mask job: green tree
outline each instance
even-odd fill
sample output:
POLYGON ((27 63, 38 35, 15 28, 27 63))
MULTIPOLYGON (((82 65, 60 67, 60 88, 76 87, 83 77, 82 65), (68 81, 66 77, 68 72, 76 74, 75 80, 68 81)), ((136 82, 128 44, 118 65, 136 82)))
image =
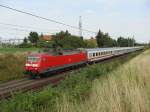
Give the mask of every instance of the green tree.
POLYGON ((64 49, 72 49, 84 47, 87 45, 85 43, 80 37, 72 35, 67 31, 66 32, 62 31, 58 33, 54 36, 53 41, 54 41, 53 46, 54 49, 60 48, 59 49, 61 48, 64 49))
POLYGON ((134 38, 129 38, 119 37, 117 40, 118 46, 122 47, 126 47, 133 46, 137 43, 136 42, 134 38))
POLYGON ((28 37, 29 41, 33 44, 35 45, 35 43, 36 45, 39 39, 39 36, 37 32, 30 32, 29 36, 28 37))
POLYGON ((91 38, 93 39, 85 40, 84 40, 86 44, 86 47, 89 48, 96 48, 97 47, 97 43, 95 39, 91 38))
POLYGON ((24 44, 27 44, 28 43, 28 39, 25 37, 23 41, 24 44))
POLYGON ((117 44, 116 40, 111 38, 108 33, 104 33, 99 30, 98 35, 97 33, 96 39, 98 47, 110 47, 117 46, 117 44))
POLYGON ((103 36, 104 36, 103 32, 100 31, 102 30, 99 30, 97 36, 96 34, 96 39, 98 47, 103 47, 104 45, 103 40, 103 36))

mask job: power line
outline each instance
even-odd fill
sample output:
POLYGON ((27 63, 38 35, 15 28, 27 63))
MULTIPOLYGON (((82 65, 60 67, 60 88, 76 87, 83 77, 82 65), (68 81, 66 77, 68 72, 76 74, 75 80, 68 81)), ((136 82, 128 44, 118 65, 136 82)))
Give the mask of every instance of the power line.
MULTIPOLYGON (((70 27, 74 29, 80 29, 78 27, 67 24, 57 21, 43 17, 37 15, 27 12, 23 11, 13 8, 12 8, 8 6, 2 5, 0 3, 0 7, 6 8, 11 10, 25 14, 35 17, 41 19, 49 21, 55 23, 60 24, 65 26, 70 27)), ((84 29, 81 30, 88 32, 95 33, 96 33, 96 32, 84 29)))
POLYGON ((23 29, 17 28, 12 28, 1 26, 0 27, 1 27, 5 29, 18 31, 27 32, 35 32, 33 31, 40 33, 48 33, 53 34, 55 33, 46 32, 34 30, 23 29))
MULTIPOLYGON (((5 25, 5 26, 11 26, 11 27, 19 27, 19 28, 32 28, 33 29, 45 30, 46 31, 46 30, 49 31, 49 30, 52 30, 52 29, 35 28, 35 27, 31 27, 31 26, 15 25, 15 24, 10 24, 10 23, 2 23, 2 22, 0 22, 1 25, 5 25)), ((54 30, 54 29, 53 29, 54 30)), ((56 31, 56 30, 55 30, 56 31)))
POLYGON ((13 35, 22 36, 26 35, 27 34, 15 33, 4 31, 0 31, 0 33, 13 35))

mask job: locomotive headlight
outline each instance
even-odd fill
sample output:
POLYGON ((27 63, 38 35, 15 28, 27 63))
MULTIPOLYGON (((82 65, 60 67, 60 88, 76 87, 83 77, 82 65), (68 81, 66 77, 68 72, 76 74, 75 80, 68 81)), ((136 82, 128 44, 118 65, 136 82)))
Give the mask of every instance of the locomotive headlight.
POLYGON ((32 64, 32 67, 38 67, 38 64, 32 64))
POLYGON ((27 64, 24 66, 31 67, 29 66, 34 67, 38 67, 38 64, 27 64))
POLYGON ((25 66, 31 66, 31 64, 25 64, 25 66))

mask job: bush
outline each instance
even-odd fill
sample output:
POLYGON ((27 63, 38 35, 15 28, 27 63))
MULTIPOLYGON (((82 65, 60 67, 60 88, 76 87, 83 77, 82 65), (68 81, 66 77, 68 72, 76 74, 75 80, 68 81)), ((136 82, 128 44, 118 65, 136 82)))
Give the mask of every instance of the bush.
POLYGON ((3 54, 5 55, 0 55, 0 82, 1 82, 14 79, 21 78, 23 77, 24 66, 25 62, 25 58, 24 54, 17 54, 19 55, 11 54, 3 54))
POLYGON ((91 81, 88 79, 87 79, 85 74, 83 73, 73 73, 75 72, 72 73, 68 76, 66 78, 60 85, 58 89, 61 91, 65 92, 67 94, 72 98, 70 99, 75 99, 79 100, 81 98, 85 96, 85 94, 87 94, 90 89, 91 85, 91 81))
POLYGON ((22 48, 31 48, 32 46, 32 44, 28 43, 23 43, 19 45, 17 45, 17 47, 22 48))

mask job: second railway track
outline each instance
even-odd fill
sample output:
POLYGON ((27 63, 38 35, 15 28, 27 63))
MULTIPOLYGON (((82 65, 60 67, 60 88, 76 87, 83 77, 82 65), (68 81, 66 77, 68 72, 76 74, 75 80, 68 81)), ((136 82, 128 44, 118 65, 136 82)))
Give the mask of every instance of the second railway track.
POLYGON ((63 78, 67 75, 63 74, 60 74, 54 77, 52 77, 40 79, 33 80, 29 79, 24 79, 12 81, 2 84, 0 84, 0 99, 3 99, 11 97, 15 92, 19 92, 20 91, 24 92, 32 90, 32 91, 36 91, 41 88, 45 86, 51 84, 49 85, 54 86, 59 85, 57 84, 61 81, 59 80, 65 79, 63 78))

